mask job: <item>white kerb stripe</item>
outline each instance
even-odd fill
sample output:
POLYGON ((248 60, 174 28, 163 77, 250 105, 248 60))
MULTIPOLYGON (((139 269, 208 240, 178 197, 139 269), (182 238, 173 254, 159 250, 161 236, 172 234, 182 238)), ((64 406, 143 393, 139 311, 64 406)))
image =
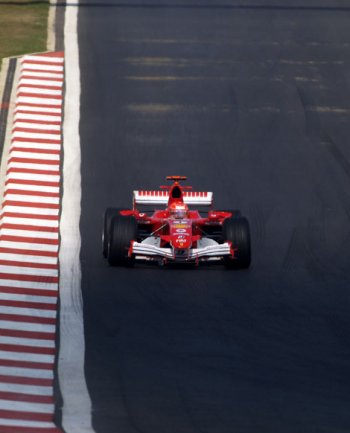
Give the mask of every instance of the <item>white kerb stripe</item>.
POLYGON ((55 87, 63 87, 63 81, 46 80, 42 80, 33 78, 21 78, 19 81, 19 85, 22 86, 28 85, 35 86, 55 87))
POLYGON ((40 433, 41 428, 42 429, 54 429, 58 427, 54 424, 49 422, 31 421, 14 419, 10 419, 0 418, 0 426, 13 427, 21 427, 21 428, 25 427, 34 429, 34 428, 38 429, 37 433, 40 433))
POLYGON ((45 277, 43 277, 43 282, 38 282, 24 281, 13 279, 9 279, 5 277, 0 277, 0 284, 6 287, 19 288, 24 289, 47 290, 53 291, 52 292, 52 293, 56 293, 58 289, 58 285, 57 283, 45 282, 45 277))
MULTIPOLYGON (((25 96, 19 96, 17 99, 18 103, 27 103, 39 105, 48 106, 54 106, 52 107, 60 106, 63 102, 59 99, 44 98, 25 96)), ((46 109, 45 106, 44 109, 46 109)))
POLYGON ((24 120, 40 121, 44 121, 49 123, 52 122, 61 122, 62 119, 61 116, 49 115, 25 113, 16 113, 14 117, 15 120, 21 120, 26 121, 24 120))
POLYGON ((39 354, 35 353, 34 354, 25 352, 16 352, 4 351, 0 351, 0 359, 4 360, 21 361, 29 362, 48 363, 54 363, 54 359, 55 359, 54 355, 39 354))
MULTIPOLYGON (((58 226, 58 218, 55 220, 48 220, 35 218, 28 218, 10 217, 3 215, 1 221, 1 223, 10 223, 17 224, 21 225, 21 224, 34 226, 52 228, 57 228, 58 226)), ((1 258, 1 254, 0 252, 0 256, 1 258)))
POLYGON ((10 194, 9 194, 6 195, 6 200, 9 201, 16 201, 26 203, 26 202, 31 203, 37 203, 41 202, 43 204, 59 204, 59 198, 51 197, 45 197, 33 195, 10 194))
POLYGON ((25 76, 26 77, 42 78, 63 79, 64 77, 63 73, 61 72, 54 72, 56 73, 50 72, 34 71, 24 68, 20 77, 21 78, 25 76))
POLYGON ((59 187, 51 186, 34 185, 11 183, 10 183, 5 187, 5 192, 9 190, 29 191, 42 192, 46 192, 55 194, 59 194, 60 189, 59 187))
POLYGON ((3 212, 9 212, 23 214, 39 215, 46 216, 58 216, 59 212, 58 209, 40 208, 29 207, 23 206, 17 206, 7 205, 3 208, 3 212))
POLYGON ((14 129, 21 128, 37 130, 50 131, 60 131, 61 129, 61 125, 53 125, 49 123, 43 124, 41 123, 27 122, 19 120, 15 120, 14 125, 14 129))
POLYGON ((7 241, 1 240, 1 244, 3 248, 13 248, 17 249, 30 250, 42 252, 52 252, 56 253, 58 251, 58 247, 59 246, 55 245, 36 243, 32 243, 15 241, 11 242, 12 241, 7 241))
POLYGON ((50 165, 52 161, 56 162, 56 165, 60 165, 60 148, 54 149, 52 144, 47 143, 47 145, 39 144, 41 145, 36 145, 32 143, 32 146, 22 146, 22 143, 18 142, 10 148, 10 158, 22 158, 27 164, 31 160, 38 161, 38 163, 45 163, 50 165), (51 162, 45 162, 45 160, 49 161, 51 162), (50 151, 56 151, 54 152, 50 151), (55 152, 58 151, 58 153, 55 152))
POLYGON ((16 172, 12 172, 7 175, 7 179, 29 180, 36 181, 56 182, 56 183, 60 181, 60 177, 59 175, 51 174, 50 175, 46 174, 26 173, 16 172))
POLYGON ((58 115, 62 115, 62 108, 60 107, 51 107, 47 106, 43 107, 39 105, 40 106, 26 106, 19 104, 16 108, 14 112, 15 114, 19 112, 20 111, 24 111, 30 113, 34 113, 38 112, 43 113, 58 115))
POLYGON ((59 168, 59 165, 43 164, 24 163, 11 161, 8 165, 8 169, 14 168, 21 169, 42 170, 48 171, 57 172, 59 168))
POLYGON ((43 379, 53 379, 53 371, 51 370, 37 369, 33 369, 17 367, 8 367, 0 366, 0 375, 8 376, 23 377, 43 379))
MULTIPOLYGON (((21 266, 8 266, 0 265, 0 271, 1 273, 5 273, 19 275, 35 276, 46 277, 57 277, 59 272, 55 269, 44 269, 21 266)), ((0 305, 0 309, 1 311, 1 307, 0 305)))
POLYGON ((47 153, 39 152, 41 153, 29 152, 23 152, 20 150, 13 150, 11 153, 11 158, 36 159, 51 161, 60 161, 60 157, 58 154, 52 153, 47 153))
POLYGON ((25 54, 22 59, 22 63, 23 63, 27 60, 31 60, 32 62, 36 62, 55 63, 62 63, 63 65, 64 59, 62 56, 47 56, 39 54, 40 55, 32 54, 25 54))
POLYGON ((62 94, 61 90, 42 88, 36 87, 38 88, 27 87, 24 85, 19 85, 17 94, 23 93, 30 94, 39 95, 37 94, 44 95, 59 96, 62 94))
POLYGON ((39 276, 44 278, 45 277, 58 277, 58 270, 56 269, 34 268, 32 267, 18 266, 0 265, 0 271, 1 273, 5 273, 24 276, 39 276))
POLYGON ((29 323, 10 321, 6 321, 0 320, 0 325, 2 330, 3 329, 21 331, 28 331, 46 333, 55 333, 56 328, 55 325, 39 324, 33 323, 29 323))
MULTIPOLYGON (((54 409, 54 405, 52 404, 35 403, 23 402, 12 401, 0 400, 0 410, 13 411, 18 411, 38 413, 53 413, 54 409)), ((14 413, 14 417, 15 419, 15 415, 14 413)))
POLYGON ((29 70, 40 71, 41 73, 41 71, 45 72, 46 71, 59 72, 63 72, 64 69, 63 66, 59 65, 45 65, 35 64, 25 63, 23 68, 22 69, 22 73, 29 70))
POLYGON ((31 302, 36 302, 48 304, 56 304, 57 300, 57 297, 55 296, 50 297, 46 296, 40 296, 24 294, 10 293, 2 293, 0 288, 0 301, 3 300, 10 301, 31 302))
POLYGON ((60 144, 52 143, 33 142, 29 142, 14 140, 12 144, 11 149, 15 147, 19 147, 32 149, 53 150, 61 150, 61 148, 60 144))
POLYGON ((79 62, 79 53, 77 31, 77 22, 78 8, 66 8, 64 33, 66 62, 66 85, 64 135, 64 141, 63 180, 62 217, 60 226, 61 234, 60 265, 60 349, 58 361, 58 377, 63 400, 62 419, 62 425, 65 433, 90 433, 94 432, 91 421, 91 401, 85 380, 84 363, 85 348, 81 286, 81 270, 79 256, 81 239, 79 230, 81 191, 81 183, 80 164, 81 160, 79 127, 80 119, 80 94, 81 90, 79 62))
MULTIPOLYGON (((46 387, 42 386, 37 386, 20 384, 6 383, 1 383, 0 381, 0 392, 22 393, 34 395, 32 396, 52 396, 53 394, 53 387, 49 386, 46 387)), ((1 421, 0 424, 1 426, 1 421)))
POLYGON ((35 85, 35 86, 23 84, 19 83, 17 87, 17 96, 22 93, 29 94, 38 94, 39 96, 43 95, 50 96, 57 96, 61 97, 62 95, 62 88, 59 88, 59 89, 44 85, 35 85))
MULTIPOLYGON (((19 346, 27 346, 35 348, 55 349, 55 341, 53 340, 41 340, 37 339, 21 338, 14 337, 0 336, 0 344, 9 344, 19 346)), ((1 384, 1 379, 0 382, 1 384)))
POLYGON ((53 56, 35 55, 25 55, 22 60, 22 63, 24 63, 24 61, 35 61, 39 62, 63 64, 64 60, 64 58, 60 56, 53 56))
POLYGON ((12 135, 14 139, 18 138, 33 139, 46 140, 44 139, 51 140, 60 140, 60 135, 62 134, 54 134, 46 133, 45 131, 41 132, 25 132, 14 130, 12 135))

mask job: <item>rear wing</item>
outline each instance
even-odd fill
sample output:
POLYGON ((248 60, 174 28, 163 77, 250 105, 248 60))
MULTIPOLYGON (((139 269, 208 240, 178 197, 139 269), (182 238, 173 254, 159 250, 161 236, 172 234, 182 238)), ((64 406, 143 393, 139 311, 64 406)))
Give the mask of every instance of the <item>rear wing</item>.
MULTIPOLYGON (((133 192, 133 197, 134 205, 167 205, 169 200, 169 191, 160 190, 152 191, 144 191, 140 190, 133 192)), ((183 197, 184 203, 191 206, 211 206, 213 202, 213 192, 205 192, 183 191, 183 197)))

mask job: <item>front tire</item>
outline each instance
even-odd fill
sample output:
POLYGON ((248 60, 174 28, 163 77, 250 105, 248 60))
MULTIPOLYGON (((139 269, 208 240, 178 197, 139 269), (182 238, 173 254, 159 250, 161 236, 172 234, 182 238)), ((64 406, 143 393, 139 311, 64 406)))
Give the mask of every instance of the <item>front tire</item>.
POLYGON ((115 216, 118 216, 121 209, 119 208, 107 208, 104 215, 103 227, 102 236, 102 252, 104 257, 107 258, 108 250, 109 239, 112 221, 115 216))
POLYGON ((111 266, 132 266, 134 262, 134 259, 128 256, 130 246, 132 241, 136 240, 137 232, 137 223, 135 218, 131 216, 124 216, 118 215, 112 219, 109 236, 108 253, 108 261, 111 266))
POLYGON ((236 249, 234 258, 226 258, 225 263, 226 267, 230 269, 245 269, 249 267, 251 262, 251 255, 250 232, 248 220, 244 217, 237 217, 235 218, 228 218, 224 221, 223 226, 223 234, 224 240, 232 243, 232 247, 236 249))

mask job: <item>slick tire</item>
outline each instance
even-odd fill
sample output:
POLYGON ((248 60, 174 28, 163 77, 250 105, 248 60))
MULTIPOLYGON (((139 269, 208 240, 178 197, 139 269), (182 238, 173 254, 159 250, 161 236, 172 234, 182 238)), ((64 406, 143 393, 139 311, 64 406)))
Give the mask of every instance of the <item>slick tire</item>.
POLYGON ((137 223, 135 218, 131 216, 124 216, 118 215, 113 218, 111 223, 108 248, 108 261, 111 266, 132 266, 134 262, 133 258, 128 257, 128 252, 130 247, 131 241, 136 240, 137 232, 137 223))
POLYGON ((105 212, 103 221, 102 240, 102 252, 104 257, 107 258, 108 250, 109 238, 112 220, 115 216, 119 215, 120 208, 107 208, 105 212))
POLYGON ((226 219, 223 224, 223 234, 224 240, 232 242, 233 248, 237 248, 236 254, 234 259, 230 258, 225 258, 225 264, 228 269, 246 269, 250 266, 251 260, 251 253, 250 232, 248 220, 244 217, 239 216, 241 217, 229 218, 226 219))

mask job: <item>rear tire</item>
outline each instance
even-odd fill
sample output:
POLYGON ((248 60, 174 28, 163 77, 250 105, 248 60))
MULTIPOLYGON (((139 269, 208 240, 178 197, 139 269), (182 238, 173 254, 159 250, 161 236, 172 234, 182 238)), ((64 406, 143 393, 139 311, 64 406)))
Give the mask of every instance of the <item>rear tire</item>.
POLYGON ((136 240, 137 232, 137 223, 135 218, 131 216, 124 216, 118 215, 112 219, 109 236, 108 253, 108 261, 111 266, 132 266, 134 262, 134 258, 128 256, 129 249, 131 244, 131 241, 136 240))
POLYGON ((223 236, 225 241, 231 241, 233 248, 237 249, 235 252, 235 258, 225 258, 225 264, 227 268, 232 269, 245 269, 249 267, 251 262, 251 256, 250 233, 248 220, 244 217, 238 217, 234 218, 228 218, 224 221, 223 226, 223 236))
POLYGON ((104 257, 107 258, 108 250, 109 238, 112 220, 114 217, 119 215, 120 208, 107 208, 104 215, 103 227, 102 236, 102 252, 104 257))

